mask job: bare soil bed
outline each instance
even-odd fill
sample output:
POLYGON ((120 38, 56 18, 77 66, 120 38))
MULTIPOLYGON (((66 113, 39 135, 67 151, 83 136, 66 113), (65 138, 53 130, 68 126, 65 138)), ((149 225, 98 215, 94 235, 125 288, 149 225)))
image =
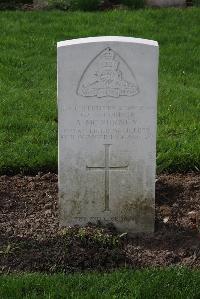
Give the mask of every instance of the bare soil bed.
POLYGON ((52 173, 44 174, 40 173, 35 176, 0 176, 0 272, 5 273, 17 271, 65 272, 84 270, 110 270, 117 267, 127 267, 138 268, 152 266, 185 265, 195 267, 200 267, 200 225, 199 220, 200 212, 200 174, 195 173, 181 174, 163 174, 158 177, 156 184, 156 222, 155 233, 151 235, 137 235, 131 238, 124 235, 119 235, 111 225, 104 227, 100 224, 96 225, 89 224, 86 228, 74 227, 66 229, 59 227, 58 216, 57 175, 52 173))

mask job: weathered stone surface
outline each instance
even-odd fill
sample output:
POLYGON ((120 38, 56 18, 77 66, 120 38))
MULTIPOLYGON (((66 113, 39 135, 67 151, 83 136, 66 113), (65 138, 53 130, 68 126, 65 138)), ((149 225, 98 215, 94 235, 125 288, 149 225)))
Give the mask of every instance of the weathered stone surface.
POLYGON ((124 37, 98 37, 72 40, 58 43, 58 102, 59 124, 59 188, 61 225, 85 224, 91 222, 113 223, 120 231, 132 233, 137 232, 152 232, 154 228, 154 197, 155 175, 156 135, 156 110, 158 55, 158 44, 154 41, 124 37))

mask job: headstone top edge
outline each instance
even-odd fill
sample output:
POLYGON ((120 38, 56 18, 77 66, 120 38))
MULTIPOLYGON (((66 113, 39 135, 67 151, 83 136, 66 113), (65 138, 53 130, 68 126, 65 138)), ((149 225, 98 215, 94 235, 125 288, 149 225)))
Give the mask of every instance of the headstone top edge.
POLYGON ((128 37, 120 36, 101 36, 97 37, 91 37, 74 39, 57 42, 57 48, 74 45, 81 44, 104 42, 119 42, 130 43, 141 44, 151 46, 158 47, 158 43, 157 41, 139 38, 128 37))

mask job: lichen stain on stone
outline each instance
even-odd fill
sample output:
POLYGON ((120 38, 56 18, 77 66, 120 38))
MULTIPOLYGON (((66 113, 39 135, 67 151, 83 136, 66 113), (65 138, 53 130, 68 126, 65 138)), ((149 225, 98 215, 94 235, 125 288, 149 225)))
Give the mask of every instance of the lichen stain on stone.
POLYGON ((76 199, 72 200, 74 199, 70 200, 69 200, 65 202, 65 205, 63 205, 63 209, 62 213, 65 220, 68 219, 68 220, 73 218, 73 217, 81 214, 81 201, 75 200, 76 199))
POLYGON ((147 223, 154 217, 154 207, 153 200, 151 199, 144 199, 142 200, 138 198, 136 199, 133 200, 135 201, 130 201, 130 199, 119 205, 121 206, 118 208, 119 214, 119 218, 124 222, 135 221, 136 225, 137 224, 148 222, 147 223))
POLYGON ((81 202, 76 200, 71 200, 71 211, 74 211, 76 215, 82 214, 81 213, 81 202))
POLYGON ((59 197, 60 201, 64 199, 65 195, 65 193, 63 192, 59 192, 59 197))

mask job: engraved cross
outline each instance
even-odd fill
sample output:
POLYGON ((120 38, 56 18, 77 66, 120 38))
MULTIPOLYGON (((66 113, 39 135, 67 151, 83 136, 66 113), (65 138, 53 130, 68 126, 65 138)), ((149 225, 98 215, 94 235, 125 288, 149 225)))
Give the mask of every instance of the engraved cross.
POLYGON ((105 174, 105 207, 104 211, 110 211, 109 206, 110 188, 110 171, 115 170, 123 170, 128 169, 128 165, 120 166, 110 166, 110 148, 111 144, 104 144, 105 148, 105 165, 103 166, 87 166, 86 164, 86 169, 93 170, 104 170, 105 174))

